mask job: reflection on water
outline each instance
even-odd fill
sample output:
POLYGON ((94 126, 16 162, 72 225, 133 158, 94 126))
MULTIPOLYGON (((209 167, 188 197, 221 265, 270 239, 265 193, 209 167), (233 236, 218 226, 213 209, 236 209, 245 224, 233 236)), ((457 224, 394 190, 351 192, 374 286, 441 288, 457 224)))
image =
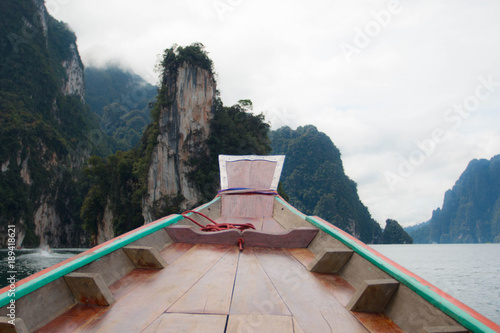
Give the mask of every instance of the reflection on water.
MULTIPOLYGON (((28 276, 58 263, 75 255, 87 249, 74 248, 62 249, 50 249, 46 248, 44 249, 24 249, 16 250, 15 262, 16 280, 18 281, 28 276)), ((12 271, 11 270, 8 265, 8 250, 0 249, 0 288, 8 285, 7 278, 11 275, 6 272, 12 271)))

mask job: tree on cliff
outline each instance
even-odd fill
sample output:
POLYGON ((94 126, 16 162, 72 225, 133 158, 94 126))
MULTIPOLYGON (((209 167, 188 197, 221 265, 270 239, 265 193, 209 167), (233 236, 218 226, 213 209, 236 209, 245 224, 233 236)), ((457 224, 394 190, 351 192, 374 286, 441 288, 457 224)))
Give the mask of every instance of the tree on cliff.
POLYGON ((194 159, 190 162, 198 167, 189 175, 204 196, 204 200, 213 198, 217 193, 219 186, 219 175, 218 156, 222 154, 233 155, 265 155, 269 154, 271 150, 268 136, 269 126, 265 121, 263 114, 255 115, 248 111, 248 107, 252 102, 248 100, 243 100, 230 107, 223 106, 222 101, 217 97, 214 119, 211 124, 211 134, 208 142, 208 146, 210 154, 208 160, 204 161, 194 159))
POLYGON ((66 24, 55 19, 48 13, 42 0, 28 1, 1 0, 0 7, 0 163, 2 167, 0 175, 0 244, 5 238, 7 225, 17 225, 19 241, 25 246, 38 246, 40 242, 56 246, 79 246, 85 238, 78 214, 86 187, 80 181, 82 166, 89 153, 101 155, 109 154, 115 145, 100 131, 97 119, 84 103, 83 65, 77 50, 76 37, 66 24))
MULTIPOLYGON (((175 85, 178 70, 184 63, 213 72, 213 65, 202 44, 196 43, 186 47, 174 46, 165 50, 163 59, 159 66, 162 82, 155 106, 151 112, 153 121, 146 130, 142 138, 140 145, 127 152, 119 152, 106 158, 90 158, 87 171, 91 184, 91 189, 88 193, 81 211, 86 230, 93 235, 95 240, 107 208, 113 220, 113 227, 115 236, 130 230, 144 223, 143 213, 141 203, 147 190, 148 182, 148 171, 151 165, 153 152, 158 143, 161 117, 163 111, 172 105, 176 91, 167 89, 175 85)), ((210 135, 207 141, 208 152, 200 159, 195 153, 189 161, 192 171, 187 175, 193 184, 202 194, 204 200, 213 198, 217 193, 219 181, 218 166, 218 154, 268 154, 270 150, 268 135, 269 124, 265 123, 263 114, 255 115, 250 112, 251 101, 246 100, 226 108, 217 94, 213 102, 213 117, 210 122, 210 135)), ((154 213, 157 218, 172 213, 179 213, 185 198, 180 194, 162 197, 162 203, 154 213)), ((168 133, 175 138, 178 133, 168 133)))
POLYGON ((387 219, 385 229, 384 228, 382 239, 384 244, 412 244, 413 240, 397 221, 391 219, 387 219))
POLYGON ((371 216, 368 210, 359 199, 356 183, 345 175, 340 152, 327 135, 319 131, 313 125, 307 125, 293 130, 288 127, 281 128, 270 133, 273 154, 283 154, 287 156, 282 175, 283 187, 289 196, 291 204, 306 214, 317 215, 338 227, 346 231, 365 242, 372 243, 377 243, 381 242, 382 231, 379 225, 371 216))

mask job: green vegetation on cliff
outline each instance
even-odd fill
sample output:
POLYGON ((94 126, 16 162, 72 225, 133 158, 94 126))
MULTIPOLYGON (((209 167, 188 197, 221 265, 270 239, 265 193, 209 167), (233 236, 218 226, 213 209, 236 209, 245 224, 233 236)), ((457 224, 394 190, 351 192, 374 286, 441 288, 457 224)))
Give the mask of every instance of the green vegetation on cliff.
POLYGON ((81 230, 79 217, 72 209, 79 206, 82 190, 76 182, 80 174, 79 168, 88 153, 105 155, 111 152, 112 143, 99 129, 97 119, 83 102, 78 92, 63 92, 68 73, 64 66, 73 66, 84 70, 75 47, 76 37, 65 24, 54 19, 46 12, 42 1, 23 1, 5 0, 0 3, 0 127, 0 161, 2 168, 0 175, 0 230, 8 224, 17 224, 25 233, 24 246, 37 246, 40 240, 35 233, 35 212, 43 205, 54 207, 57 218, 72 226, 62 230, 71 230, 67 235, 60 234, 46 237, 60 237, 55 242, 60 245, 79 244, 83 236, 75 230, 81 230))
POLYGON ((198 166, 196 170, 191 173, 190 177, 204 196, 205 201, 214 197, 217 193, 220 181, 219 172, 218 156, 222 154, 231 155, 267 155, 271 152, 270 141, 268 136, 269 126, 265 121, 263 114, 255 115, 250 112, 252 109, 252 102, 248 100, 241 100, 236 104, 230 107, 223 106, 222 101, 218 97, 216 101, 214 118, 211 123, 211 134, 208 143, 209 152, 210 154, 208 160, 202 161, 194 159, 189 163, 198 166))
POLYGON ((387 219, 385 228, 383 232, 382 239, 383 244, 412 244, 413 240, 397 221, 391 219, 387 219))
MULTIPOLYGON (((180 66, 185 62, 204 69, 212 69, 212 63, 201 44, 196 43, 186 47, 173 47, 166 50, 159 71, 164 75, 155 106, 151 111, 152 123, 147 127, 139 145, 126 152, 119 152, 106 158, 93 157, 89 161, 86 173, 91 178, 91 188, 86 197, 81 210, 81 216, 84 221, 84 228, 95 237, 100 221, 104 219, 106 206, 111 210, 115 235, 121 234, 144 223, 141 202, 147 190, 147 174, 151 161, 152 152, 157 143, 160 117, 163 108, 168 107, 172 101, 168 87, 180 66)), ((200 160, 194 158, 188 162, 196 168, 189 176, 193 183, 203 195, 204 200, 213 198, 217 193, 219 184, 218 161, 218 154, 268 154, 270 150, 268 134, 269 125, 265 123, 263 115, 254 115, 250 112, 252 103, 246 99, 231 107, 224 107, 219 97, 214 99, 213 118, 210 124, 211 129, 208 145, 210 154, 208 159, 200 160)), ((164 197, 158 211, 152 213, 156 216, 162 216, 172 213, 179 213, 184 198, 178 195, 171 197, 164 197)))
POLYGON ((114 64, 104 69, 94 68, 85 68, 86 101, 90 108, 100 118, 100 126, 103 131, 114 139, 119 145, 120 150, 129 150, 139 142, 146 127, 151 122, 150 111, 150 106, 155 100, 157 93, 157 88, 147 83, 139 76, 123 70, 114 64))
POLYGON ((368 210, 359 199, 356 183, 347 177, 344 172, 340 152, 327 135, 318 131, 316 127, 309 125, 292 130, 288 127, 284 127, 270 133, 273 154, 286 154, 286 159, 282 176, 283 186, 289 197, 290 203, 306 214, 319 216, 351 234, 365 242, 374 243, 381 243, 382 231, 379 225, 371 216, 368 210))
MULTIPOLYGON (((147 189, 147 174, 151 161, 152 152, 157 143, 158 129, 158 122, 153 122, 147 128, 143 135, 139 145, 125 152, 119 151, 105 158, 96 156, 90 158, 85 169, 85 174, 89 177, 90 189, 85 197, 80 213, 83 222, 83 228, 91 237, 92 242, 95 242, 99 224, 104 220, 107 205, 111 212, 114 234, 119 235, 144 224, 141 202, 147 189)), ((160 103, 156 103, 155 107, 151 112, 159 113, 160 103)), ((165 215, 179 211, 170 210, 163 212, 165 215)))
POLYGON ((158 66, 157 71, 163 76, 163 72, 177 72, 178 68, 185 62, 199 68, 204 69, 212 73, 214 72, 213 67, 213 61, 209 57, 207 51, 202 43, 197 42, 187 46, 183 47, 176 44, 164 51, 163 58, 158 66))
POLYGON ((500 242, 500 155, 496 155, 490 160, 483 159, 479 160, 472 160, 452 188, 445 193, 443 206, 433 211, 431 219, 421 225, 406 229, 416 243, 471 243, 500 242))

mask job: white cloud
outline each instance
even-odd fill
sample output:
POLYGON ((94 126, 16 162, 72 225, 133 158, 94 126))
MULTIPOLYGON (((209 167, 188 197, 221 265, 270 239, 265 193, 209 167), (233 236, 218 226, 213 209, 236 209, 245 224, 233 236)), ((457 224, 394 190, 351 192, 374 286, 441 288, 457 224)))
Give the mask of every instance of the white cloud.
POLYGON ((117 61, 154 83, 157 77, 153 70, 158 54, 175 43, 185 45, 197 41, 204 43, 214 62, 224 103, 232 104, 243 98, 253 99, 255 111, 266 111, 274 126, 286 124, 292 127, 313 124, 330 136, 342 153, 346 173, 357 183, 360 196, 374 217, 384 226, 385 218, 394 218, 404 225, 428 220, 433 209, 441 206, 444 192, 452 186, 472 158, 490 158, 500 152, 500 86, 467 117, 462 117, 457 129, 443 119, 449 110, 475 92, 479 77, 493 76, 494 80, 500 82, 500 45, 497 41, 500 30, 498 15, 500 3, 494 0, 480 1, 400 1, 401 10, 391 15, 389 23, 375 31, 375 16, 390 9, 390 1, 299 1, 277 2, 258 0, 171 1, 155 0, 134 1, 128 0, 47 0, 47 7, 56 18, 68 22, 77 34, 79 49, 85 64, 103 65, 109 61, 117 61), (443 142, 436 144, 433 152, 392 190, 388 185, 385 172, 397 173, 402 160, 418 157, 419 143, 432 138, 432 132, 440 128, 451 135, 443 142), (355 45, 357 34, 372 27, 368 45, 358 48, 349 63, 340 46, 344 43, 355 45))

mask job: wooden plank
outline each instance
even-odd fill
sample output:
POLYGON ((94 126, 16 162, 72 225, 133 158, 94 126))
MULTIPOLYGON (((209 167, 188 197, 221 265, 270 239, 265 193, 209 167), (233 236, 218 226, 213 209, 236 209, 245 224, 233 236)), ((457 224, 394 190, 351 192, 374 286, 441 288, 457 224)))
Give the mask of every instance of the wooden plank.
MULTIPOLYGON (((330 292, 343 306, 346 306, 349 302, 354 294, 356 289, 351 285, 344 279, 337 274, 333 274, 313 273, 313 274, 330 292)), ((316 255, 308 249, 294 248, 296 249, 287 249, 288 252, 305 267, 306 267, 315 259, 316 255)))
POLYGON ((313 225, 305 220, 306 216, 295 208, 289 204, 280 197, 276 195, 275 199, 273 211, 273 218, 281 225, 286 229, 300 227, 310 227, 313 225))
POLYGON ((238 261, 239 252, 237 247, 232 247, 221 260, 217 263, 190 289, 173 305, 169 308, 167 312, 185 313, 212 314, 229 314, 231 299, 238 261))
POLYGON ((162 250, 160 253, 163 258, 167 263, 169 265, 172 263, 188 251, 194 246, 194 244, 182 243, 174 243, 162 250))
POLYGON ((73 332, 98 315, 105 310, 105 307, 93 305, 77 304, 69 310, 56 318, 35 332, 38 333, 52 333, 56 332, 63 333, 69 333, 73 332))
POLYGON ((142 284, 126 295, 118 302, 114 304, 98 318, 80 331, 86 332, 137 332, 142 330, 155 320, 173 304, 225 255, 229 248, 225 246, 203 245, 196 245, 173 263, 151 276, 147 283, 142 284))
POLYGON ((152 333, 175 332, 193 332, 216 333, 224 333, 227 317, 226 315, 209 315, 191 314, 171 313, 167 313, 162 315, 150 325, 141 333, 152 333))
POLYGON ((308 249, 306 248, 291 248, 286 250, 298 261, 305 267, 306 267, 314 260, 316 255, 308 249))
POLYGON ((228 183, 228 188, 246 188, 267 189, 271 188, 277 163, 273 161, 244 161, 226 162, 226 166, 228 183))
POLYGON ((242 237, 244 240, 246 246, 274 247, 291 248, 304 248, 308 246, 319 230, 315 228, 299 228, 289 230, 279 233, 270 234, 265 232, 248 229, 242 232, 242 237))
POLYGON ((237 245, 238 240, 241 236, 240 231, 235 229, 227 230, 216 232, 205 232, 201 231, 189 226, 173 226, 168 228, 167 227, 167 231, 172 238, 177 242, 187 243, 194 244, 214 244, 233 245, 237 245))
POLYGON ((313 261, 316 256, 311 250, 302 248, 293 248, 291 249, 287 249, 288 253, 293 257, 305 267, 307 267, 311 261, 313 261))
POLYGON ((259 195, 255 194, 251 195, 235 195, 227 194, 222 196, 221 216, 232 217, 251 217, 255 218, 266 217, 272 217, 274 204, 274 195, 259 195))
POLYGON ((263 315, 230 315, 228 321, 226 333, 239 333, 243 332, 252 333, 293 333, 294 329, 293 320, 291 316, 263 315))
POLYGON ((304 267, 284 250, 280 249, 258 248, 254 249, 257 258, 300 326, 306 332, 368 332, 351 313, 345 309, 331 293, 323 285, 312 273, 306 271, 304 267))
POLYGON ((336 274, 316 273, 312 273, 329 291, 344 307, 349 303, 356 291, 356 289, 351 285, 343 278, 336 274))
POLYGON ((391 319, 384 314, 373 313, 359 312, 352 312, 362 324, 372 333, 404 333, 404 331, 397 326, 391 319))
POLYGON ((292 317, 293 319, 294 333, 304 333, 304 331, 300 325, 295 317, 292 317))
MULTIPOLYGON (((210 244, 233 245, 238 245, 238 238, 243 238, 245 246, 279 247, 290 248, 304 248, 308 246, 319 230, 315 228, 299 228, 271 234, 266 232, 251 229, 247 229, 242 232, 238 230, 233 229, 215 232, 203 232, 188 226, 173 226, 166 229, 170 236, 177 242, 196 244, 210 244)), ((228 218, 227 221, 231 222, 233 218, 228 218)))
POLYGON ((246 248, 240 255, 240 256, 231 305, 230 314, 241 314, 246 315, 250 314, 261 315, 291 315, 288 309, 258 261, 254 254, 254 248, 246 248))
POLYGON ((267 217, 263 218, 263 221, 261 230, 267 232, 272 233, 285 231, 285 230, 274 218, 270 217, 267 217))
POLYGON ((248 223, 252 224, 255 228, 255 230, 262 230, 262 228, 263 218, 261 217, 256 218, 246 217, 226 217, 224 223, 239 224, 244 224, 248 223))
POLYGON ((153 276, 159 271, 148 269, 135 269, 130 273, 108 287, 117 302, 124 296, 142 284, 147 284, 149 279, 153 279, 153 276))

